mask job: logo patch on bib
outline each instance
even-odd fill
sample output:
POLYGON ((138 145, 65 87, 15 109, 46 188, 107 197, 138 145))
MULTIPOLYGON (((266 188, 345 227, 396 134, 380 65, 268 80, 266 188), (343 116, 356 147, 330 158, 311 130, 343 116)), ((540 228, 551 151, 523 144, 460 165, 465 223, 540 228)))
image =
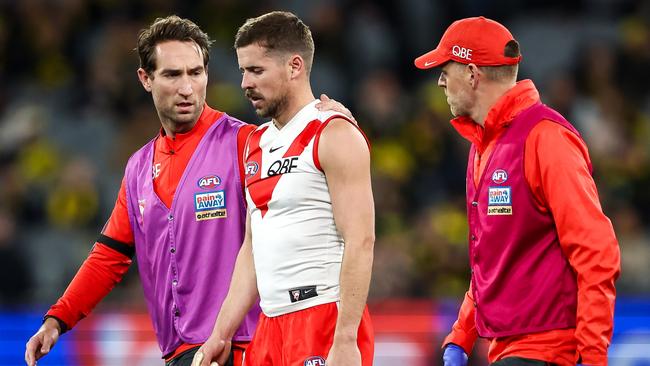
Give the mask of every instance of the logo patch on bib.
POLYGON ((492 177, 492 181, 497 184, 502 184, 506 182, 508 178, 508 175, 506 171, 502 169, 498 169, 493 172, 492 177))
POLYGON ((225 192, 221 190, 212 192, 198 193, 194 194, 195 208, 195 216, 197 221, 200 221, 227 217, 225 192))
POLYGON ((208 190, 209 189, 213 189, 220 185, 221 183, 221 179, 219 176, 215 175, 210 175, 202 177, 198 180, 197 184, 200 188, 208 190))
POLYGON ((512 215, 512 206, 511 187, 488 187, 488 202, 487 215, 512 215))

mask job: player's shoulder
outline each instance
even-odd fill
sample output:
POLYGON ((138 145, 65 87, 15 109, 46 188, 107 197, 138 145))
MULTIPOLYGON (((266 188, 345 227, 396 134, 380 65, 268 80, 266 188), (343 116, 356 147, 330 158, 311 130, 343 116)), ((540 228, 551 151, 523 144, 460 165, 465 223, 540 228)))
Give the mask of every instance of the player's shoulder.
POLYGON ((256 126, 255 131, 260 131, 265 130, 269 127, 270 127, 273 122, 271 121, 273 120, 270 120, 266 122, 261 124, 258 126, 256 126))
POLYGON ((237 129, 246 128, 249 126, 256 126, 241 120, 224 112, 221 112, 219 119, 221 120, 232 128, 237 129))
POLYGON ((317 101, 314 102, 307 106, 305 113, 305 117, 310 120, 317 120, 322 123, 326 123, 334 119, 340 118, 341 119, 348 119, 339 112, 331 110, 320 110, 315 107, 317 101))
POLYGON ((249 135, 256 130, 257 130, 258 126, 253 124, 249 124, 247 123, 243 125, 242 125, 239 131, 239 134, 248 136, 249 135))
POLYGON ((343 141, 358 142, 362 145, 370 147, 370 143, 366 135, 356 123, 355 121, 344 115, 334 112, 330 112, 322 122, 322 126, 319 130, 319 137, 328 140, 338 147, 343 141))
POLYGON ((582 145, 580 136, 565 126, 553 120, 543 119, 533 127, 526 140, 538 144, 542 144, 552 146, 556 146, 560 144, 568 143, 572 145, 578 143, 578 145, 582 145))

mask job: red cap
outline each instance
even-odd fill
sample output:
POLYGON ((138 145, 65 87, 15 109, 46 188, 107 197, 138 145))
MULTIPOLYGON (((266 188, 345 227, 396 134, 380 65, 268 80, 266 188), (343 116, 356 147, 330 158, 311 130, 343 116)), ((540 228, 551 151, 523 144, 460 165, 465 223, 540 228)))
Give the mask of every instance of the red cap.
POLYGON ((473 63, 479 66, 513 65, 519 63, 522 57, 508 57, 504 55, 505 47, 508 42, 515 39, 507 28, 495 21, 481 16, 463 19, 456 21, 449 26, 442 37, 437 48, 415 59, 415 66, 421 69, 427 69, 440 66, 451 60, 465 64, 473 63))

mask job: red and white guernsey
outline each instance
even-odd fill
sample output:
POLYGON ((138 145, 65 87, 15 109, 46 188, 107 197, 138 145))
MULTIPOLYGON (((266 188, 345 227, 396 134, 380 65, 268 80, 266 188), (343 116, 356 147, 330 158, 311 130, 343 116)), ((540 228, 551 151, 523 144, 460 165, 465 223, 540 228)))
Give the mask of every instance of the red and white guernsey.
POLYGON ((266 315, 272 317, 339 300, 339 282, 344 242, 335 225, 328 185, 317 156, 319 138, 322 130, 332 118, 348 118, 332 112, 322 112, 313 107, 318 101, 313 101, 304 107, 279 131, 271 121, 261 125, 249 138, 245 151, 246 177, 246 194, 251 215, 252 245, 261 308, 266 315))

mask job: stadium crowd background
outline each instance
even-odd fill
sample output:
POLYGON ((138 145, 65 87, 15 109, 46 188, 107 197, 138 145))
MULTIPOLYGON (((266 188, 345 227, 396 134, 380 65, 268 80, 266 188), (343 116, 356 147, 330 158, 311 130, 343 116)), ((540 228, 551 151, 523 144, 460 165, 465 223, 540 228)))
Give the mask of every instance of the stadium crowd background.
MULTIPOLYGON (((541 92, 543 101, 564 114, 582 133, 589 146, 601 200, 616 229, 622 252, 622 275, 617 284, 619 296, 650 298, 650 25, 650 2, 629 0, 533 1, 499 0, 303 1, 181 0, 1 0, 0 5, 0 279, 0 309, 46 309, 61 294, 87 254, 112 209, 127 158, 158 132, 160 125, 149 94, 144 92, 136 77, 137 57, 134 50, 137 32, 156 17, 173 13, 195 20, 215 41, 211 54, 208 104, 246 121, 260 123, 239 87, 240 77, 232 44, 236 30, 247 18, 275 9, 292 10, 311 27, 317 46, 311 82, 316 92, 324 92, 348 106, 372 141, 373 179, 377 217, 377 236, 371 302, 397 298, 451 299, 459 302, 469 282, 464 201, 464 182, 468 145, 449 125, 450 114, 442 90, 436 86, 438 72, 416 70, 412 59, 435 47, 444 29, 456 18, 485 15, 504 23, 521 43, 523 55, 519 79, 532 78, 541 92)), ((100 309, 145 309, 136 269, 132 268, 122 284, 100 305, 100 309)))

